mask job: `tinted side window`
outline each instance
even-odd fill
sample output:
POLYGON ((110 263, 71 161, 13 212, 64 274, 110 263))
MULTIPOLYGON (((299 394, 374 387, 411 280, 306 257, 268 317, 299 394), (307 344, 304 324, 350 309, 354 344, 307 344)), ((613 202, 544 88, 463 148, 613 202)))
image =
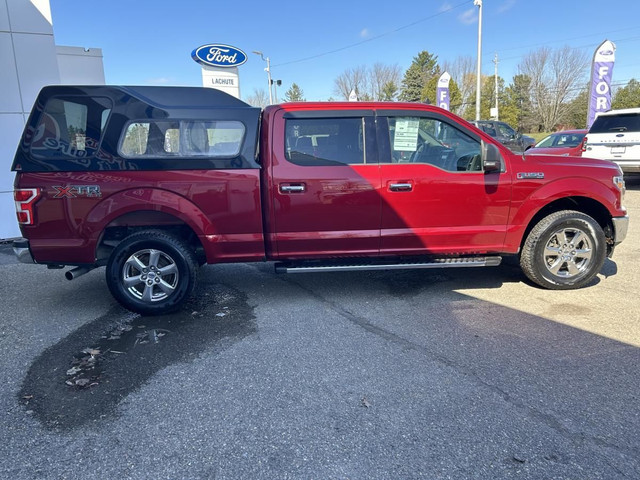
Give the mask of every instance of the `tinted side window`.
POLYGON ((245 127, 240 121, 200 121, 176 120, 174 121, 144 121, 128 123, 121 141, 120 150, 121 155, 126 158, 151 157, 186 157, 229 158, 239 155, 245 133, 245 127))
POLYGON ((640 114, 622 114, 618 115, 601 115, 596 118, 588 133, 604 133, 633 131, 634 132, 640 132, 640 114))
POLYGON ((322 118, 318 119, 287 119, 285 129, 285 157, 292 163, 303 166, 321 166, 359 164, 365 163, 363 118, 341 118, 329 119, 322 118))
POLYGON ((111 108, 111 101, 105 98, 69 97, 52 97, 46 104, 43 112, 40 117, 31 142, 31 153, 36 157, 52 159, 58 158, 79 160, 86 159, 94 156, 99 146, 111 108))
POLYGON ((481 147, 480 143, 452 125, 436 119, 417 117, 391 117, 388 119, 391 150, 391 158, 387 159, 387 163, 426 163, 451 172, 481 171, 481 147))
POLYGON ((511 138, 516 136, 516 132, 509 125, 502 123, 496 123, 497 127, 499 130, 501 135, 505 137, 511 138))

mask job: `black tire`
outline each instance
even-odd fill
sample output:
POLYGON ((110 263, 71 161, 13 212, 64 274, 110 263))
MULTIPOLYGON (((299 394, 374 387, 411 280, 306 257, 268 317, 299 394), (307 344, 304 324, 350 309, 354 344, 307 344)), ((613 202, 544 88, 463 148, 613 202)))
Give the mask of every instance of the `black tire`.
POLYGON ((605 235, 600 225, 591 217, 578 211, 565 210, 551 214, 544 218, 531 230, 523 246, 520 261, 520 266, 527 277, 536 284, 549 289, 577 289, 589 284, 601 269, 606 257, 605 235))
POLYGON ((133 234, 124 239, 113 251, 108 261, 106 269, 106 280, 112 295, 127 309, 145 315, 158 315, 177 310, 193 291, 197 281, 198 263, 193 249, 187 244, 175 237, 160 230, 145 230, 133 234))

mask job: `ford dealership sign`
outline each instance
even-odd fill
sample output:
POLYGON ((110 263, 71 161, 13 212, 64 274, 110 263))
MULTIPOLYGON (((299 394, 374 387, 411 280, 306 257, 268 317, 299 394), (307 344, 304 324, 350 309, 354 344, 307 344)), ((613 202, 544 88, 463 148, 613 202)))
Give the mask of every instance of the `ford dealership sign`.
POLYGON ((218 67, 236 67, 243 64, 247 61, 247 55, 241 50, 232 46, 217 44, 207 44, 194 49, 192 53, 192 58, 197 62, 203 65, 218 67))

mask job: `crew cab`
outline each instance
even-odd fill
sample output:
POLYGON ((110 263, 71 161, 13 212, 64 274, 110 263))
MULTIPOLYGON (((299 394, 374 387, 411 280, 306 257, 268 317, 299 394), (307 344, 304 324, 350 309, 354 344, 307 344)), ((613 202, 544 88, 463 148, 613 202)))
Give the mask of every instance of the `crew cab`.
POLYGON ((627 232, 628 217, 623 202, 625 186, 620 169, 613 162, 583 158, 516 155, 490 136, 448 111, 418 103, 290 103, 258 109, 215 89, 176 87, 50 86, 40 91, 13 161, 17 217, 24 237, 13 243, 19 259, 56 268, 73 267, 64 274, 70 279, 104 265, 109 290, 125 307, 143 314, 159 314, 179 308, 194 290, 201 264, 274 261, 277 272, 305 272, 371 269, 473 267, 498 265, 504 255, 519 255, 521 269, 532 282, 550 289, 578 288, 589 284, 627 232))

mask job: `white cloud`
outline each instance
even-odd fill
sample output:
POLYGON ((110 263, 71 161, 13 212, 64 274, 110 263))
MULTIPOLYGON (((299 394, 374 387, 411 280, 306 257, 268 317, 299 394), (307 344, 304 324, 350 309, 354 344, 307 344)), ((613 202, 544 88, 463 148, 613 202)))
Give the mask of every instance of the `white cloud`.
POLYGON ((366 28, 363 28, 359 34, 361 38, 367 38, 371 36, 371 35, 370 31, 366 28))
POLYGON ((512 8, 515 4, 517 0, 506 0, 503 4, 498 7, 497 12, 499 13, 503 13, 507 11, 512 8))
POLYGON ((458 20, 462 23, 466 25, 469 25, 477 22, 477 9, 474 8, 463 11, 458 17, 458 20))
POLYGON ((453 6, 451 3, 447 2, 446 2, 439 8, 439 12, 444 12, 449 10, 453 8, 453 6))

